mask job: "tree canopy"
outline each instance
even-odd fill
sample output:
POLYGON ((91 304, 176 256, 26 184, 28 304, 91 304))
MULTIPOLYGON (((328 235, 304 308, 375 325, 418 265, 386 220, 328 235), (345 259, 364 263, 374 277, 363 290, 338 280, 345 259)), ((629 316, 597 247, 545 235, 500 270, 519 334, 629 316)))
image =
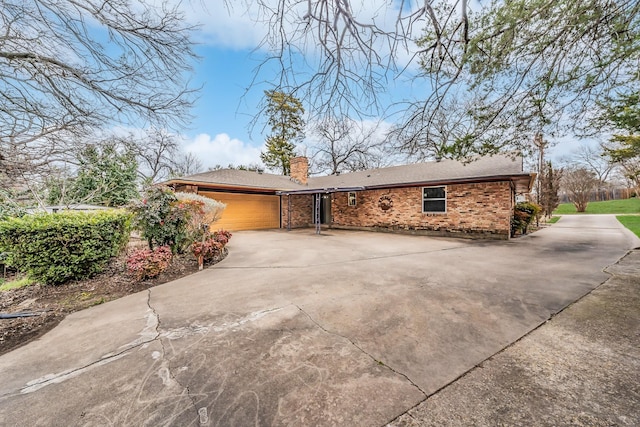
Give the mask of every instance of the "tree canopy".
POLYGON ((131 145, 123 144, 116 139, 109 139, 96 144, 91 144, 84 147, 77 155, 78 168, 74 176, 49 180, 48 202, 54 204, 63 204, 86 203, 112 207, 123 206, 138 196, 136 179, 138 166, 136 159, 136 149, 131 145))

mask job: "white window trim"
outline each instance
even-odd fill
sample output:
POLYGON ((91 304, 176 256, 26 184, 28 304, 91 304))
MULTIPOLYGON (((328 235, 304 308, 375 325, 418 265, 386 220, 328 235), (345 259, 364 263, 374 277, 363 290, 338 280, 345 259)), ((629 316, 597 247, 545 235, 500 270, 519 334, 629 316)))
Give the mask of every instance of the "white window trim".
POLYGON ((446 214, 448 206, 447 205, 447 185, 441 185, 437 186, 421 187, 422 199, 422 204, 421 208, 423 213, 428 214, 446 214), (444 211, 424 211, 424 203, 426 200, 435 201, 444 200, 444 211), (444 188, 444 198, 431 198, 425 199, 425 194, 424 190, 430 188, 444 188))
POLYGON ((348 192, 347 198, 348 202, 348 206, 356 206, 357 204, 357 197, 356 192, 348 192), (351 195, 353 195, 354 204, 351 204, 351 195))

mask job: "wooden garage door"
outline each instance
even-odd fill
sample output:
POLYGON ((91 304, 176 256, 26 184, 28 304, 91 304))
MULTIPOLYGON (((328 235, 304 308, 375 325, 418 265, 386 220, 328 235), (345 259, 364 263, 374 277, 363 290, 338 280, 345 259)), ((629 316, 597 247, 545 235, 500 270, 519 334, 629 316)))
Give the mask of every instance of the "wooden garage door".
POLYGON ((221 228, 233 231, 278 228, 280 227, 280 205, 279 196, 271 195, 259 195, 215 192, 200 192, 201 195, 212 198, 226 204, 226 206, 221 219, 212 225, 212 229, 216 230, 221 228))

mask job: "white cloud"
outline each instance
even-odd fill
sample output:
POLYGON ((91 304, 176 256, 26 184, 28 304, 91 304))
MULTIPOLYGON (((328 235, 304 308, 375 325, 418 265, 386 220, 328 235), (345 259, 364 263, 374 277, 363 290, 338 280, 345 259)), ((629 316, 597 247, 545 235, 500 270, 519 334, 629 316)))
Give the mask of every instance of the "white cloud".
POLYGON ((209 134, 198 134, 193 140, 186 140, 183 146, 185 151, 195 154, 202 162, 205 168, 221 165, 225 167, 230 164, 237 165, 262 164, 260 158, 260 153, 263 147, 255 147, 238 139, 232 138, 226 133, 217 134, 212 138, 209 134))
POLYGON ((256 48, 266 34, 268 28, 264 22, 258 22, 255 8, 248 9, 242 2, 229 1, 229 6, 225 6, 225 1, 217 1, 213 2, 190 2, 182 3, 186 21, 200 26, 197 41, 208 45, 224 47, 235 49, 256 48))
MULTIPOLYGON (((210 2, 183 2, 180 6, 185 15, 186 21, 200 27, 195 36, 197 42, 212 46, 235 49, 257 49, 275 24, 276 15, 271 15, 255 2, 229 0, 210 2)), ((361 24, 374 24, 386 31, 393 32, 396 28, 400 7, 405 6, 403 14, 408 15, 412 11, 421 6, 419 2, 407 4, 396 0, 390 2, 386 0, 365 0, 351 3, 353 15, 361 24)), ((302 18, 307 12, 306 2, 287 3, 290 8, 285 13, 282 23, 285 34, 291 34, 302 31, 302 18)), ((298 39, 300 49, 308 55, 317 54, 317 34, 312 30, 306 37, 313 36, 305 41, 298 39)), ((388 39, 376 37, 375 51, 384 55, 388 54, 388 39)), ((414 53, 401 50, 397 52, 400 64, 407 64, 414 53)), ((418 25, 412 28, 412 40, 422 32, 422 26, 418 25)), ((272 11, 276 11, 279 0, 266 1, 270 6, 272 11)))

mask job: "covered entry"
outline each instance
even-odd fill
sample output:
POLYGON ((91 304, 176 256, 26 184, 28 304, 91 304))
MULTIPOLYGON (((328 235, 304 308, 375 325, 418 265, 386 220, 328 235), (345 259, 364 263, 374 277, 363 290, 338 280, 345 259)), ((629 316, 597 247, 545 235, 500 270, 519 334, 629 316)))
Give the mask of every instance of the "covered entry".
POLYGON ((201 195, 215 199, 227 205, 220 220, 211 226, 214 230, 222 228, 233 231, 280 228, 280 197, 275 195, 233 193, 221 192, 199 191, 201 195))

